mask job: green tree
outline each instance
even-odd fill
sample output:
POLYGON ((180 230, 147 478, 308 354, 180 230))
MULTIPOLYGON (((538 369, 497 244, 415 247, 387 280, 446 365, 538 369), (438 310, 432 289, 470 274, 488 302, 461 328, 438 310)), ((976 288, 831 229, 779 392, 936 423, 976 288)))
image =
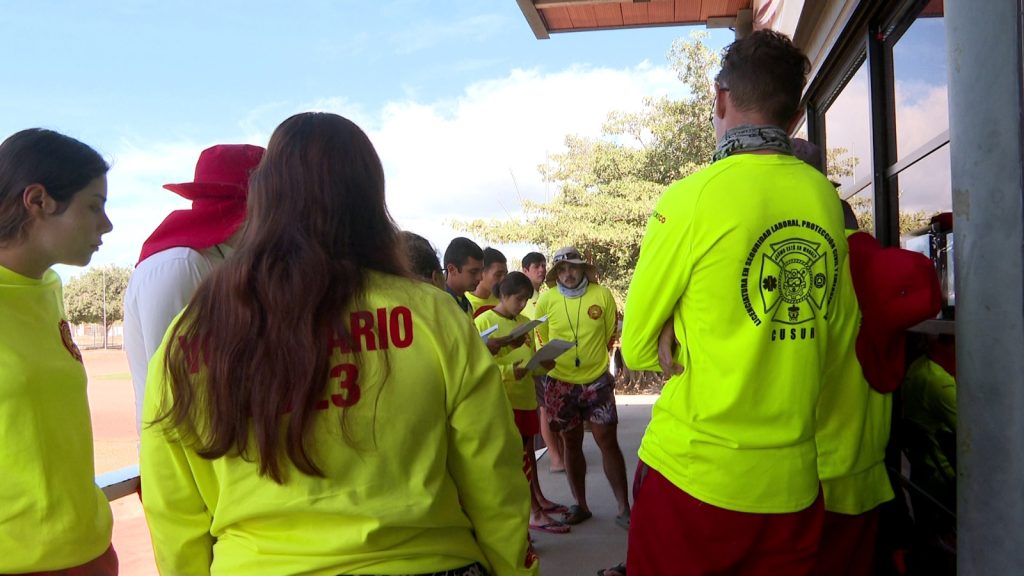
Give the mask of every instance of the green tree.
POLYGON ((706 33, 695 33, 687 40, 677 39, 666 57, 689 93, 683 99, 646 98, 639 113, 611 112, 598 138, 588 138, 572 135, 566 137, 566 150, 539 167, 543 180, 558 185, 558 194, 548 202, 524 202, 522 219, 459 221, 453 223, 456 227, 492 242, 510 243, 521 242, 538 245, 549 251, 564 245, 575 245, 601 270, 603 283, 610 287, 621 305, 639 254, 640 245, 647 221, 658 198, 668 184, 696 172, 709 163, 716 144, 710 120, 713 98, 712 72, 718 65, 718 56, 705 45, 706 33))
POLYGON ((132 268, 108 265, 90 268, 83 274, 70 280, 64 288, 64 305, 69 322, 75 324, 88 323, 103 325, 103 347, 107 348, 107 334, 111 325, 123 319, 123 311, 124 295, 132 268))
MULTIPOLYGON (((836 147, 827 149, 827 176, 834 181, 853 176, 860 159, 849 154, 849 150, 844 147, 836 147)), ((873 198, 862 193, 847 199, 857 218, 859 229, 874 234, 873 198)), ((921 210, 913 211, 900 210, 898 226, 900 235, 918 231, 928 226, 931 218, 937 212, 930 212, 921 210)))

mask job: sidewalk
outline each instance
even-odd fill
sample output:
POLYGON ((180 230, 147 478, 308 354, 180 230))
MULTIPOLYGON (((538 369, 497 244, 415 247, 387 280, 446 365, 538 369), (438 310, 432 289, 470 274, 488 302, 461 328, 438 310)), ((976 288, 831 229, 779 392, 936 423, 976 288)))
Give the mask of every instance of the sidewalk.
MULTIPOLYGON (((610 567, 626 560, 627 532, 615 523, 616 503, 603 471, 600 453, 589 432, 584 441, 584 451, 587 461, 587 499, 594 517, 572 528, 572 533, 560 535, 532 532, 541 561, 541 576, 593 576, 598 569, 610 567)), ((627 477, 631 487, 637 460, 637 449, 650 418, 651 406, 658 396, 617 396, 617 404, 619 417, 618 438, 625 458, 627 477)), ((538 462, 538 475, 543 492, 548 499, 567 505, 574 503, 564 473, 550 475, 547 457, 542 457, 538 462)))

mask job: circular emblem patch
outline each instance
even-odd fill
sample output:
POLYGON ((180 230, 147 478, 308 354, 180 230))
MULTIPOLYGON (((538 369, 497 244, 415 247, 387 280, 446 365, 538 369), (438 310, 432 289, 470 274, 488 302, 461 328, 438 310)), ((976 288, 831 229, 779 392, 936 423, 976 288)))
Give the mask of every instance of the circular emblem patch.
POLYGON ((745 262, 740 281, 740 293, 745 312, 757 327, 765 322, 793 325, 805 323, 827 314, 835 291, 839 262, 837 246, 833 238, 823 228, 812 222, 801 220, 784 220, 764 230, 753 245, 745 262))
POLYGON ((73 340, 69 323, 65 320, 61 320, 59 323, 59 329, 62 341, 63 344, 74 359, 81 363, 83 359, 79 349, 73 340))
POLYGON ((596 305, 592 305, 592 306, 588 308, 588 316, 593 319, 597 319, 601 318, 603 314, 603 310, 600 306, 596 305))

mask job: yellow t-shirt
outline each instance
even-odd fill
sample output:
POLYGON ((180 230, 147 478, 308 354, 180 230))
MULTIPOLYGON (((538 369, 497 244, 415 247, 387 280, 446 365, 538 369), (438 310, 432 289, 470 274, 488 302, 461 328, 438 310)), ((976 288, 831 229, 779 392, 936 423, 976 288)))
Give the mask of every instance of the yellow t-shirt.
POLYGON ((957 386, 955 378, 941 366, 926 355, 922 355, 912 362, 907 371, 902 387, 904 418, 922 432, 929 452, 928 457, 923 459, 922 465, 929 469, 915 475, 927 479, 940 479, 951 480, 955 478, 955 470, 944 454, 936 435, 941 432, 955 434, 958 420, 957 399, 957 386))
POLYGON ((112 516, 107 499, 95 483, 93 441, 85 369, 65 318, 60 280, 56 273, 49 269, 41 280, 28 278, 0 266, 0 472, 0 574, 57 570, 78 566, 101 556, 111 542, 112 516))
MULTIPOLYGON (((522 312, 523 315, 532 320, 538 318, 539 316, 536 311, 541 293, 540 289, 534 291, 533 297, 528 301, 526 306, 522 312)), ((543 346, 539 333, 536 329, 533 333, 533 339, 537 349, 543 346)))
POLYGON ((752 513, 784 513, 802 510, 814 502, 818 492, 814 431, 815 408, 825 366, 830 365, 829 344, 839 300, 848 297, 838 279, 846 269, 847 250, 841 208, 833 186, 815 169, 791 156, 772 154, 736 154, 669 186, 648 223, 626 302, 621 351, 626 364, 633 370, 658 370, 657 343, 662 326, 670 319, 681 345, 677 360, 686 370, 669 380, 655 406, 639 451, 642 460, 690 495, 721 508, 752 513))
MULTIPOLYGON (((837 304, 849 308, 843 316, 852 320, 842 324, 842 333, 836 334, 834 346, 844 351, 834 366, 827 368, 826 378, 828 385, 822 387, 816 411, 816 439, 819 475, 823 488, 826 510, 849 515, 862 514, 893 498, 894 494, 885 467, 885 451, 890 431, 892 398, 890 394, 882 394, 874 390, 865 379, 856 352, 856 341, 861 322, 861 314, 855 298, 844 298, 837 304)), ((846 292, 853 292, 852 279, 848 272, 841 277, 846 292)))
POLYGON ((583 295, 577 298, 567 298, 556 288, 545 291, 538 300, 536 311, 537 317, 548 315, 548 320, 538 327, 537 331, 543 343, 558 339, 576 343, 575 347, 557 358, 555 368, 548 373, 551 377, 573 384, 590 384, 607 372, 609 361, 608 346, 614 335, 616 327, 616 304, 609 288, 591 282, 583 295), (575 366, 578 357, 580 366, 575 366))
MULTIPOLYGON (((363 302, 349 317, 359 353, 332 348, 333 375, 324 392, 323 410, 313 424, 315 458, 326 478, 305 476, 284 459, 287 482, 281 486, 257 473, 257 463, 233 456, 206 460, 155 425, 143 429, 141 464, 145 509, 158 565, 164 574, 328 575, 347 574, 402 574, 441 571, 480 562, 496 575, 536 575, 539 565, 526 566, 529 487, 521 470, 522 444, 495 364, 475 329, 451 303, 451 297, 422 282, 370 272, 363 302), (355 389, 360 392, 346 413, 346 427, 358 450, 343 439, 337 405, 352 401, 355 389)), ((152 362, 145 398, 145 422, 152 421, 166 388, 163 363, 167 337, 152 362)))
POLYGON ((466 292, 465 295, 471 306, 472 310, 472 317, 477 318, 483 313, 498 305, 499 301, 493 294, 487 298, 480 298, 471 292, 466 292))
MULTIPOLYGON (((513 410, 533 410, 538 407, 533 376, 545 373, 540 368, 532 373, 527 373, 523 378, 515 379, 514 367, 518 363, 524 368, 536 350, 531 334, 521 346, 514 348, 507 346, 502 347, 494 358, 500 369, 504 386, 513 410)), ((500 315, 493 309, 486 311, 477 317, 475 321, 477 329, 480 333, 496 324, 499 328, 493 336, 498 337, 509 334, 514 328, 531 320, 521 313, 513 320, 500 315)))

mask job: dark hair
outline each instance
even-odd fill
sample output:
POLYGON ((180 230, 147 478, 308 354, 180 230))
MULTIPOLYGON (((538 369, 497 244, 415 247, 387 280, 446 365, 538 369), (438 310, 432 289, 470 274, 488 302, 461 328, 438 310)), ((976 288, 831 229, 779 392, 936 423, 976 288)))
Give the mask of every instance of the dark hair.
POLYGON ((500 299, 503 295, 508 296, 520 294, 526 294, 527 298, 532 297, 534 292, 532 281, 524 274, 518 271, 514 271, 509 273, 495 286, 494 295, 500 299))
POLYGON ((721 61, 721 70, 716 79, 722 88, 728 88, 731 102, 740 110, 759 112, 775 125, 785 127, 797 112, 810 66, 808 58, 783 34, 769 30, 759 30, 742 39, 735 41, 727 47, 721 61))
MULTIPOLYGON (((363 298, 369 269, 400 276, 407 273, 399 249, 399 233, 385 205, 384 171, 372 143, 358 126, 337 114, 305 113, 290 117, 274 130, 264 157, 251 176, 247 218, 237 251, 202 283, 175 327, 165 356, 170 376, 170 408, 166 391, 158 421, 168 420, 202 458, 252 454, 248 444, 254 443, 260 474, 283 483, 281 452, 304 474, 323 476, 313 458, 309 436, 316 405, 327 385, 332 342, 352 344, 347 315, 363 298), (202 359, 204 377, 193 382, 197 359, 202 359)), ((350 440, 343 410, 340 421, 346 442, 350 440)))
POLYGON ((442 270, 436 250, 426 238, 409 231, 402 231, 401 236, 402 244, 412 273, 418 277, 424 279, 429 282, 433 280, 433 273, 442 270))
POLYGON ((488 247, 483 250, 483 256, 482 260, 484 269, 488 269, 492 265, 498 263, 507 264, 507 259, 503 253, 491 247, 488 247))
POLYGON ((521 268, 527 269, 534 264, 542 263, 546 263, 546 259, 544 255, 538 252, 529 252, 522 258, 521 263, 521 268))
POLYGON ((848 201, 841 199, 844 217, 844 227, 848 230, 859 230, 859 223, 857 217, 848 201))
POLYGON ((444 254, 444 264, 446 268, 450 264, 455 266, 461 272, 462 267, 470 257, 482 261, 484 257, 483 252, 480 247, 476 243, 469 239, 464 237, 456 237, 451 241, 444 254))
POLYGON ((22 194, 27 187, 33 184, 42 185, 49 196, 58 202, 62 211, 75 194, 89 185, 92 181, 108 172, 109 166, 99 153, 87 145, 75 139, 51 130, 34 128, 20 131, 10 136, 0 144, 0 242, 19 240, 24 232, 29 216, 22 202, 22 194))

